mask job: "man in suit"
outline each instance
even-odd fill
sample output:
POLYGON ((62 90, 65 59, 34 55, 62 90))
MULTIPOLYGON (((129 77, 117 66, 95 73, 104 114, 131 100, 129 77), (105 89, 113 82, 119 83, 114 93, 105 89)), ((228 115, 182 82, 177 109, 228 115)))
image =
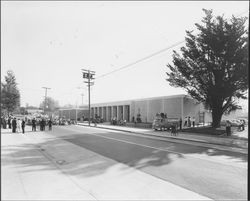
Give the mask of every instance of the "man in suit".
POLYGON ((11 117, 8 118, 8 124, 10 130, 11 128, 11 117))
POLYGON ((36 131, 36 119, 34 117, 32 120, 32 131, 36 131))
POLYGON ((22 131, 23 135, 25 132, 25 120, 23 119, 21 123, 22 131))
POLYGON ((180 116, 179 123, 179 127, 181 131, 182 129, 182 118, 180 116))
POLYGON ((49 128, 49 130, 52 130, 52 120, 50 118, 48 122, 49 128))
POLYGON ((41 121, 42 129, 42 131, 46 131, 45 130, 46 123, 44 117, 41 121))
POLYGON ((12 121, 12 132, 15 133, 16 131, 17 124, 16 119, 15 117, 12 121))

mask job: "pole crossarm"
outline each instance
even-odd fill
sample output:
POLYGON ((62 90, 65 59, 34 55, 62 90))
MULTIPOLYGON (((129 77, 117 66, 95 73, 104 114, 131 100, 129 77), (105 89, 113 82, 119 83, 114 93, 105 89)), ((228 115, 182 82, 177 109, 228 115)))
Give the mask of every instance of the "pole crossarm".
POLYGON ((83 82, 86 83, 87 83, 88 87, 89 102, 89 116, 88 114, 89 118, 88 116, 89 126, 90 124, 90 115, 91 111, 90 110, 91 110, 90 103, 90 86, 93 86, 94 84, 94 82, 90 80, 94 80, 95 78, 94 79, 95 72, 93 71, 88 70, 84 69, 82 69, 83 79, 84 79, 88 80, 83 82))

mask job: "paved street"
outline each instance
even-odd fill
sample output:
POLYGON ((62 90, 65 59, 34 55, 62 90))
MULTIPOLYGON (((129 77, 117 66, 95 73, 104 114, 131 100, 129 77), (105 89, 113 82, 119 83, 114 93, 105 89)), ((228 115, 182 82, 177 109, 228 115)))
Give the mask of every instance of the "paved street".
POLYGON ((2 133, 2 199, 23 199, 27 200, 42 199, 61 199, 102 200, 106 199, 121 200, 150 200, 154 199, 177 200, 242 199, 247 199, 247 154, 240 153, 200 146, 190 143, 182 143, 130 133, 77 126, 54 126, 52 132, 28 132, 24 135, 20 134, 2 133))

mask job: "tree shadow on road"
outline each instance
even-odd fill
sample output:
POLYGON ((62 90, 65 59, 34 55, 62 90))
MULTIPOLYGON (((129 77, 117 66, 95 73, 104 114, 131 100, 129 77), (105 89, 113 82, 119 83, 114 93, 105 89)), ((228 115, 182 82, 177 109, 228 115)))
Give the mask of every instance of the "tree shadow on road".
MULTIPOLYGON (((63 136, 56 139, 45 139, 47 140, 39 143, 24 143, 24 144, 2 147, 2 165, 13 165, 22 171, 26 172, 46 170, 51 170, 55 168, 55 166, 62 169, 64 173, 72 175, 79 175, 89 177, 102 174, 110 168, 119 162, 131 167, 138 168, 138 169, 149 166, 158 166, 170 164, 173 160, 169 156, 173 153, 159 152, 153 148, 137 146, 130 144, 125 144, 124 142, 114 141, 93 135, 85 135, 81 136, 72 134, 68 137, 63 136)), ((178 157, 182 157, 182 154, 174 154, 178 157)))
MULTIPOLYGON (((6 168, 11 167, 17 168, 19 173, 28 173, 46 171, 58 171, 65 175, 73 176, 86 179, 98 178, 95 182, 100 180, 107 179, 110 172, 114 172, 118 169, 119 174, 115 174, 118 180, 121 174, 128 174, 136 169, 146 173, 197 192, 205 192, 209 197, 211 192, 215 194, 220 194, 221 188, 216 189, 216 185, 224 182, 231 183, 231 179, 240 178, 246 178, 246 173, 242 170, 236 167, 232 167, 222 163, 219 165, 210 160, 206 160, 206 157, 225 157, 236 160, 235 163, 242 162, 247 162, 248 159, 246 154, 224 151, 216 149, 204 147, 147 138, 139 138, 135 141, 131 141, 131 136, 127 138, 128 143, 124 142, 125 136, 121 137, 115 140, 111 138, 118 133, 106 132, 98 132, 90 134, 74 133, 70 134, 64 135, 54 137, 52 133, 46 137, 38 137, 45 134, 31 133, 23 138, 23 142, 14 145, 2 146, 2 167, 6 168), (222 175, 223 171, 230 176, 222 181, 218 175, 222 175), (33 136, 37 136, 40 141, 26 141, 33 136), (214 186, 213 190, 207 189, 207 186, 214 186), (198 177, 200 182, 194 183, 198 177), (203 155, 202 159, 195 156, 197 156, 203 155)), ((240 187, 245 185, 245 180, 233 185, 240 187)), ((238 198, 234 193, 231 197, 238 198)), ((239 189, 234 190, 239 192, 239 189)))
POLYGON ((184 145, 179 143, 167 142, 160 140, 154 140, 154 146, 160 149, 156 149, 149 145, 152 143, 152 139, 143 139, 143 143, 145 146, 136 145, 133 143, 125 143, 121 141, 117 141, 97 136, 98 135, 103 135, 103 133, 95 133, 95 135, 77 135, 73 133, 72 135, 62 136, 55 139, 52 138, 40 143, 35 144, 27 143, 25 144, 2 148, 2 164, 8 165, 12 163, 19 167, 28 167, 25 171, 37 171, 53 169, 57 166, 63 170, 65 174, 78 175, 89 177, 102 174, 118 162, 130 167, 141 169, 152 167, 158 167, 170 165, 178 159, 184 159, 186 158, 185 154, 204 154, 208 156, 225 156, 232 159, 236 159, 243 162, 247 161, 247 155, 219 150, 203 147, 188 145, 184 145))

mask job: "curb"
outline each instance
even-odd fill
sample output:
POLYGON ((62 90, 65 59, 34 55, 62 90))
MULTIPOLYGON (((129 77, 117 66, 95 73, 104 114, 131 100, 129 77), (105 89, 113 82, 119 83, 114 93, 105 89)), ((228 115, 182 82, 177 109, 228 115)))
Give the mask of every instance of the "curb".
MULTIPOLYGON (((159 137, 164 138, 179 140, 183 140, 188 141, 201 143, 208 144, 223 146, 228 147, 241 149, 246 150, 248 150, 248 148, 247 148, 236 146, 233 144, 227 145, 229 144, 225 144, 210 142, 199 140, 190 139, 182 138, 173 137, 163 136, 149 134, 145 134, 140 132, 124 130, 121 129, 109 128, 95 126, 91 126, 87 125, 77 124, 77 125, 89 127, 104 129, 108 130, 112 130, 125 132, 139 134, 147 136, 159 137)), ((249 153, 245 153, 243 154, 247 154, 249 153)))

